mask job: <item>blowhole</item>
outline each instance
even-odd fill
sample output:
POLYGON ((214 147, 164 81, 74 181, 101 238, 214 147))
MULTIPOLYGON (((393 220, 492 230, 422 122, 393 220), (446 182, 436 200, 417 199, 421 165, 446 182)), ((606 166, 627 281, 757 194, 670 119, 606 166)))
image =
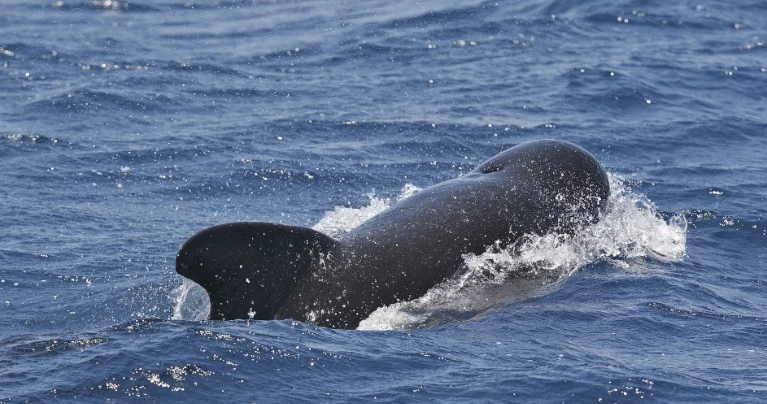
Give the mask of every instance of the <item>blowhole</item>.
POLYGON ((495 172, 499 171, 503 169, 503 166, 502 166, 498 164, 488 164, 483 167, 483 173, 486 174, 495 172))

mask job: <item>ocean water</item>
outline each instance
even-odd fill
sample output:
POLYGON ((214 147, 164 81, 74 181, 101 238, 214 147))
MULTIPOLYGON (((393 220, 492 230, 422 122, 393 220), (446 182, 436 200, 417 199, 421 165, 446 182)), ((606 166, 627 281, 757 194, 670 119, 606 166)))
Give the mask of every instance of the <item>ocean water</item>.
POLYGON ((762 1, 396 1, 159 1, 5 0, 0 9, 0 402, 369 402, 595 402, 754 403, 767 401, 767 5, 762 1), (610 173, 610 211, 600 223, 571 237, 532 237, 510 250, 489 247, 484 254, 465 257, 466 275, 437 286, 419 299, 377 309, 357 330, 335 330, 293 321, 207 321, 206 295, 175 273, 174 256, 184 240, 205 227, 232 221, 265 221, 312 227, 337 236, 420 189, 459 176, 496 153, 523 142, 546 138, 568 140, 592 152, 610 173))

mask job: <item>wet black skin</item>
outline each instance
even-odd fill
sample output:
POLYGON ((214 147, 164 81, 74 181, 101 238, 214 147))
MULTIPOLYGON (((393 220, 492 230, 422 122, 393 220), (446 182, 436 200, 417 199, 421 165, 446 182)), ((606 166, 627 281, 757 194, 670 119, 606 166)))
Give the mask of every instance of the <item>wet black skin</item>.
POLYGON ((211 319, 295 319, 335 328, 356 328, 359 322, 379 307, 420 297, 429 289, 462 271, 464 253, 481 254, 493 242, 511 243, 525 234, 570 233, 578 227, 596 222, 607 205, 609 185, 606 173, 593 156, 576 145, 561 141, 543 140, 523 144, 499 153, 466 175, 429 187, 394 205, 337 240, 310 229, 266 223, 229 223, 204 230, 185 242, 177 257, 177 272, 203 286, 211 298, 211 319))

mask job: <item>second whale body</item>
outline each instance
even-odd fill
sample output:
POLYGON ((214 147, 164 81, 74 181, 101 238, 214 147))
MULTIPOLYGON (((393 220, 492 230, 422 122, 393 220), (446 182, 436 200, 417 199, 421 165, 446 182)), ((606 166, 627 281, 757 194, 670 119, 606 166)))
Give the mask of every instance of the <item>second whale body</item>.
POLYGON ((509 245, 527 234, 570 233, 580 227, 595 223, 606 208, 610 191, 607 175, 596 159, 582 148, 564 141, 542 140, 522 144, 499 153, 463 176, 431 186, 392 206, 336 240, 313 229, 269 223, 251 222, 229 223, 208 228, 191 237, 181 248, 176 259, 176 272, 203 286, 211 299, 210 319, 294 319, 334 328, 354 328, 379 307, 424 296, 429 289, 452 277, 464 267, 463 256, 469 253, 480 254, 492 244, 509 245))

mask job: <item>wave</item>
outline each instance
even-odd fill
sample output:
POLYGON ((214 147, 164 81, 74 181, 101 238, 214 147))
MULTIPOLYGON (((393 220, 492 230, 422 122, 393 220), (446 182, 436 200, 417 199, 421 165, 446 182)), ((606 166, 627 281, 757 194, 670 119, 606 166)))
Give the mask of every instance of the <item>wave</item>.
POLYGON ((159 11, 151 6, 135 2, 131 2, 122 0, 93 0, 91 1, 73 2, 55 1, 51 2, 49 6, 58 10, 65 11, 80 12, 85 11, 137 12, 136 13, 154 12, 159 11))
POLYGON ((127 94, 123 95, 108 92, 85 89, 79 89, 66 93, 58 94, 48 98, 30 103, 25 106, 25 110, 38 114, 42 112, 63 114, 80 113, 100 114, 106 111, 119 112, 140 112, 145 113, 163 111, 167 111, 168 105, 176 104, 176 100, 164 95, 127 94))

